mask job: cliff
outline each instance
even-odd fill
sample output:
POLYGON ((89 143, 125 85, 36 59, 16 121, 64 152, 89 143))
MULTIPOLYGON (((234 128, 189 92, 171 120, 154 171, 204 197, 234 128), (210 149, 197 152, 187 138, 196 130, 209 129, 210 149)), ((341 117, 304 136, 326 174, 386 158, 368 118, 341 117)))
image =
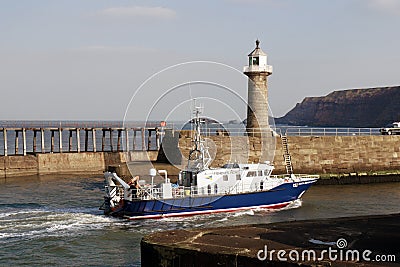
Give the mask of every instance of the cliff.
POLYGON ((321 126, 344 127, 380 127, 389 123, 400 120, 400 86, 394 86, 390 87, 385 87, 362 89, 355 89, 336 91, 322 97, 307 97, 284 116, 280 118, 275 119, 275 124, 281 124, 296 125, 300 126, 304 125, 317 127, 321 126))

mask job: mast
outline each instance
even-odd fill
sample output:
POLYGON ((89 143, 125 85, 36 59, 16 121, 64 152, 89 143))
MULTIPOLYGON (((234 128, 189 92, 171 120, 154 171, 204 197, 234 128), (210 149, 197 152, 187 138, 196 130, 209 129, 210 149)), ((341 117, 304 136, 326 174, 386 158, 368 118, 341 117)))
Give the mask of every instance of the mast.
POLYGON ((196 102, 194 99, 194 117, 192 120, 195 125, 193 142, 193 146, 189 153, 188 164, 188 170, 195 170, 199 171, 203 170, 208 169, 212 159, 208 150, 208 147, 205 146, 205 142, 201 136, 201 123, 205 123, 205 120, 200 118, 201 113, 204 108, 201 106, 196 106, 196 102))

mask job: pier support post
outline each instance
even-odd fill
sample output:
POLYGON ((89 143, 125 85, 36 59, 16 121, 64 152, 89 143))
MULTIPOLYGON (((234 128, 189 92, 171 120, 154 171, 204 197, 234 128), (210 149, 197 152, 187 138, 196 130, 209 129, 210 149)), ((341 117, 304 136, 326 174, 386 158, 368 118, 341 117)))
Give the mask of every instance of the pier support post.
POLYGON ((51 130, 51 151, 49 152, 53 153, 54 151, 54 130, 51 130))
POLYGON ((146 149, 145 134, 145 128, 141 128, 141 132, 142 144, 142 150, 145 151, 146 149))
POLYGON ((62 153, 63 152, 62 139, 62 128, 59 128, 58 132, 59 130, 59 153, 62 153))
POLYGON ((80 153, 81 149, 80 144, 80 128, 77 128, 76 131, 77 148, 77 152, 80 153))
POLYGON ((129 142, 129 128, 126 128, 125 131, 126 151, 127 159, 125 160, 130 161, 131 161, 130 145, 129 142))
POLYGON ((135 129, 133 129, 133 140, 132 140, 133 142, 133 146, 132 150, 135 151, 136 149, 136 139, 137 133, 135 129))
POLYGON ((22 128, 23 145, 23 154, 25 157, 27 152, 26 145, 26 132, 25 128, 22 128))
POLYGON ((71 128, 69 131, 69 152, 71 152, 72 148, 72 136, 73 134, 71 128))
POLYGON ((19 130, 15 130, 15 154, 16 156, 19 152, 18 144, 19 142, 19 130))
POLYGON ((45 146, 44 133, 44 129, 42 128, 40 129, 41 133, 41 153, 45 153, 45 146))
POLYGON ((105 146, 105 129, 102 129, 102 152, 104 152, 105 146))
POLYGON ((125 143, 126 147, 126 152, 129 152, 130 150, 129 135, 129 130, 127 127, 125 130, 125 137, 126 145, 125 143))
POLYGON ((157 150, 161 149, 160 148, 160 137, 161 133, 157 127, 156 129, 156 142, 157 150))
POLYGON ((110 133, 110 151, 113 152, 113 131, 110 127, 109 131, 110 133))
POLYGON ((4 149, 4 156, 8 156, 8 152, 7 141, 7 129, 5 128, 3 128, 3 133, 4 149))
POLYGON ((153 131, 152 129, 148 129, 148 139, 147 150, 150 151, 151 149, 151 141, 152 131, 153 131))
POLYGON ((93 152, 96 152, 96 132, 95 128, 92 128, 92 138, 93 148, 93 152))
POLYGON ((36 153, 37 145, 37 133, 36 129, 33 129, 33 153, 36 153))
POLYGON ((121 151, 121 134, 122 130, 118 129, 117 132, 118 136, 117 141, 117 152, 121 151))
POLYGON ((89 151, 88 150, 88 130, 86 127, 85 132, 85 152, 89 151))

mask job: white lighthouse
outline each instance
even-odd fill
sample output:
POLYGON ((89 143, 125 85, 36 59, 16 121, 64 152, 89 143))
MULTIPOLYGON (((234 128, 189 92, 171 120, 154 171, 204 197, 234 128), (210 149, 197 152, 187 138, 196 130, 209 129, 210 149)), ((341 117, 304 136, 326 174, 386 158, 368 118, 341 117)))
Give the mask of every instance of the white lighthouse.
POLYGON ((260 41, 256 39, 256 47, 248 56, 248 66, 244 66, 244 74, 248 76, 248 99, 247 122, 247 132, 252 135, 261 136, 261 132, 265 131, 269 128, 268 115, 268 96, 267 77, 272 74, 272 66, 267 65, 267 54, 263 52, 259 46, 260 41))

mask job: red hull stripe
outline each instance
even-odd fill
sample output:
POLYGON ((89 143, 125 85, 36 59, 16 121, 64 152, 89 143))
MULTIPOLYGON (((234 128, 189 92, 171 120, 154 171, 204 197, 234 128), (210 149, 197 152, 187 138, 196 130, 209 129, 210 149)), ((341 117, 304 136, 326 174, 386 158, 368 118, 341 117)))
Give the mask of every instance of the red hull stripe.
POLYGON ((248 207, 221 209, 214 210, 194 211, 190 212, 172 213, 149 215, 136 216, 128 217, 129 220, 154 219, 159 219, 171 217, 182 217, 198 215, 227 212, 233 212, 246 210, 257 209, 259 208, 264 209, 277 209, 285 207, 291 203, 292 202, 283 202, 283 203, 268 205, 264 205, 248 207))

